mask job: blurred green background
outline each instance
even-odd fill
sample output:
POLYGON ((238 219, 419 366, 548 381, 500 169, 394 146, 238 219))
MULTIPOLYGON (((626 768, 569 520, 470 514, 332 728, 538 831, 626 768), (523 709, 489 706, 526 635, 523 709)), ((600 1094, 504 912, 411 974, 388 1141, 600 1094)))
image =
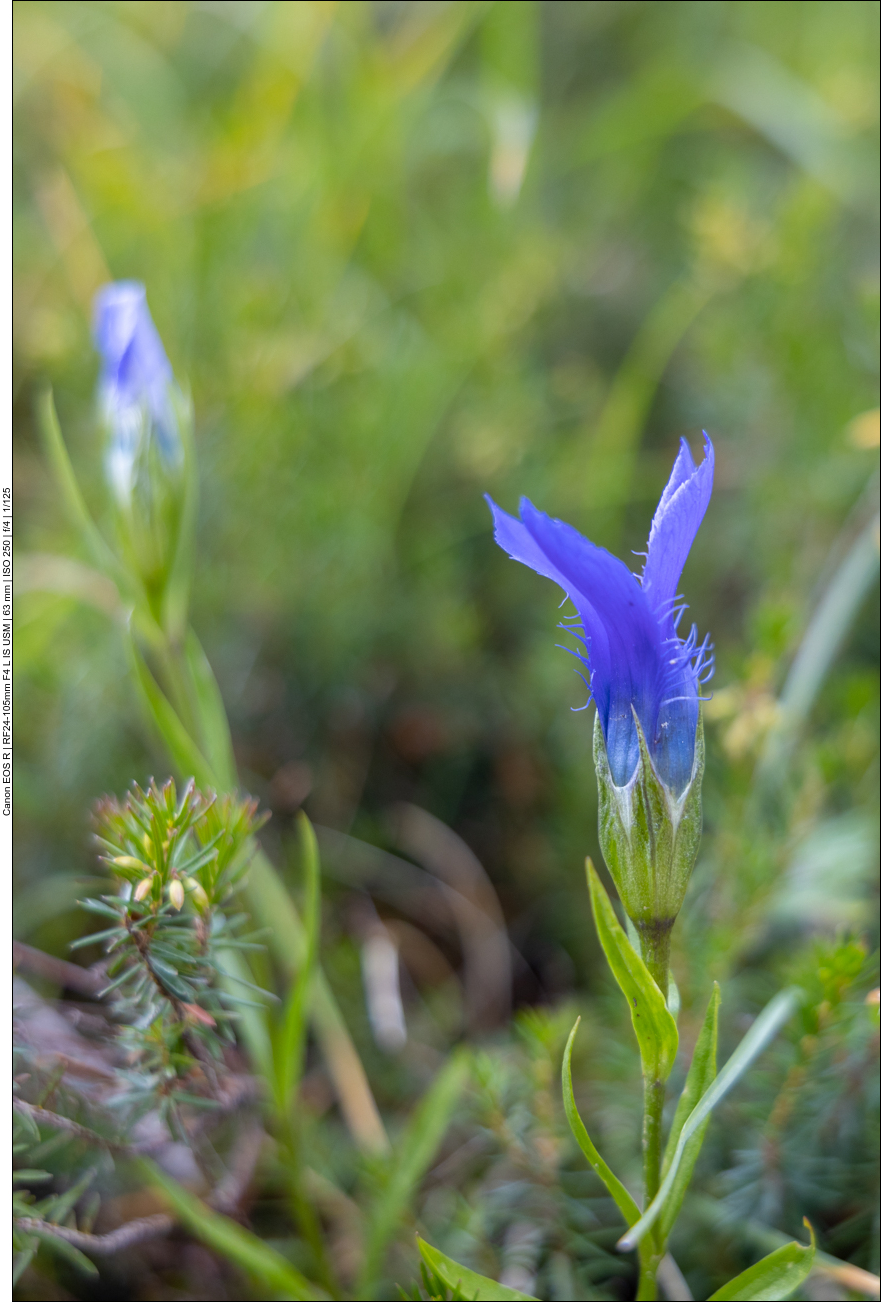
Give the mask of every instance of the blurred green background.
MULTIPOLYGON (((17 935, 57 954, 85 925, 72 904, 95 869, 87 813, 96 796, 168 768, 138 713, 108 592, 70 559, 75 543, 38 445, 34 397, 51 383, 73 460, 97 518, 106 518, 89 323, 91 295, 108 278, 140 279, 177 376, 193 388, 202 494, 193 620, 223 688, 243 779, 274 815, 264 842, 276 854, 301 803, 317 824, 405 854, 389 810, 402 800, 432 813, 471 847, 494 883, 516 951, 514 1002, 549 1004, 573 993, 603 1021, 607 987, 589 917, 582 860, 598 856, 590 715, 559 631, 556 592, 494 547, 484 492, 512 511, 521 493, 623 556, 641 550, 682 434, 697 454, 703 428, 717 446, 717 489, 682 582, 692 617, 717 645, 705 789, 705 842, 673 960, 688 1018, 716 976, 731 982, 730 1034, 765 996, 853 933, 869 955, 877 943, 878 624, 876 551, 846 570, 878 507, 877 5, 852 0, 763 2, 431 3, 34 3, 18 0, 15 18, 15 462, 18 611, 15 688, 17 935), (815 673, 785 719, 778 698, 803 647, 815 673)), ((858 1219, 834 1249, 877 1271, 877 1185, 859 1122, 852 1143, 827 1135, 852 1195, 825 1192, 811 1204, 821 1231, 858 1219)), ((370 1063, 386 1072, 364 1022, 355 949, 364 894, 329 864, 327 960, 370 1063)), ((802 1168, 738 1175, 734 1131, 714 1151, 747 1213, 797 1229, 808 1196, 802 1168)), ((462 966, 454 937, 424 947, 393 890, 375 902, 413 948, 411 999, 431 998, 431 962, 462 966)), ((872 980, 870 957, 854 978, 854 1017, 872 980)), ((741 1118, 749 1150, 766 1107, 741 1118)), ((836 1083, 826 1075, 816 1107, 834 1107, 836 1083)))

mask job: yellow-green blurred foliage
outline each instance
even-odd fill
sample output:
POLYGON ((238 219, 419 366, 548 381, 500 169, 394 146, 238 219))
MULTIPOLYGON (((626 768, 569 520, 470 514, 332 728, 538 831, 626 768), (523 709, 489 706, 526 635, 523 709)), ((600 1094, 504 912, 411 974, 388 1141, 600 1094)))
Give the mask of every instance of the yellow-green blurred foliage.
MULTIPOLYGON (((67 556, 73 543, 35 433, 34 396, 50 382, 74 463, 95 516, 106 522, 89 328, 90 296, 108 278, 141 279, 178 379, 192 389, 202 492, 193 619, 224 692, 243 780, 274 811, 269 848, 302 802, 317 823, 388 845, 387 807, 402 799, 422 806, 462 834, 490 873, 524 964, 515 974, 517 998, 528 1003, 602 983, 582 873, 585 852, 596 854, 596 800, 583 686, 557 643, 555 594, 493 546, 484 491, 510 511, 521 493, 623 556, 641 549, 680 437, 710 432, 717 450, 716 492, 682 581, 690 615, 717 643, 716 697, 707 710, 706 838, 674 960, 686 1007, 704 1003, 711 976, 743 978, 746 1004, 844 926, 872 945, 878 768, 877 583, 870 568, 839 601, 840 643, 811 652, 816 670, 790 734, 781 740, 779 697, 813 614, 877 509, 877 6, 857 0, 449 3, 19 2, 15 4, 15 461, 20 592, 16 672, 18 928, 22 938, 59 952, 82 925, 70 910, 94 866, 86 835, 89 802, 168 766, 136 711, 109 592, 67 556)), ((336 919, 341 990, 347 981, 345 893, 336 919)))

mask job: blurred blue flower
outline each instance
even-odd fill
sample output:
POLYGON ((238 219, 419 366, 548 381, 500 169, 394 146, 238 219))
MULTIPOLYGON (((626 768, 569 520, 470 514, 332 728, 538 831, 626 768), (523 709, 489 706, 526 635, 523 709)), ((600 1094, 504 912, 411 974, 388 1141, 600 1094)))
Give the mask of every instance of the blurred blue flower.
POLYGON ((570 526, 537 510, 525 497, 520 502, 520 521, 508 515, 487 498, 495 520, 495 540, 510 556, 557 583, 576 607, 577 621, 570 629, 581 641, 585 653, 576 653, 588 672, 587 684, 599 712, 613 782, 623 788, 634 775, 639 761, 639 743, 634 714, 638 717, 656 772, 667 787, 678 796, 692 778, 700 687, 712 673, 712 657, 707 639, 698 645, 695 627, 684 640, 676 630, 685 607, 676 594, 681 571, 706 510, 712 490, 714 451, 705 434, 705 458, 697 467, 685 439, 654 516, 641 580, 604 548, 594 545, 570 526))
POLYGON ((130 499, 138 456, 152 434, 166 465, 177 468, 182 460, 182 448, 175 410, 171 396, 172 370, 147 306, 145 286, 134 281, 118 281, 105 286, 96 294, 94 301, 93 337, 102 362, 99 384, 99 400, 110 435, 107 457, 108 477, 117 495, 123 503, 130 499))

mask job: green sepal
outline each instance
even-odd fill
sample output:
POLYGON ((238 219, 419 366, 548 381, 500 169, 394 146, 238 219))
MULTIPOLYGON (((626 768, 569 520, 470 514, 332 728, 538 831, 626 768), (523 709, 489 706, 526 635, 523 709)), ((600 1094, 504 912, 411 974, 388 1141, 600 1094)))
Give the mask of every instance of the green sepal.
POLYGON ((487 1302, 497 1299, 507 1302, 537 1302, 532 1296, 501 1284, 462 1265, 435 1248, 417 1235, 417 1244, 420 1254, 428 1269, 438 1276, 450 1291, 478 1302, 487 1302))
MULTIPOLYGON (((662 1179, 668 1173, 684 1124, 696 1105, 715 1079, 718 1035, 718 1014, 721 997, 719 984, 715 982, 704 1022, 696 1043, 686 1081, 677 1106, 663 1158, 662 1179)), ((709 1114, 689 1140, 684 1149, 674 1181, 661 1215, 659 1237, 665 1244, 677 1218, 710 1120, 709 1114)))
POLYGON ((618 787, 611 777, 602 726, 597 714, 594 727, 594 755, 598 786, 600 843, 606 863, 626 911, 639 930, 661 924, 671 927, 680 910, 696 858, 702 829, 701 787, 704 768, 704 742, 702 717, 698 721, 691 781, 679 796, 663 783, 654 767, 639 720, 634 714, 641 755, 635 771, 627 785, 618 787))
POLYGON ((789 1297, 804 1281, 812 1269, 816 1251, 814 1231, 806 1218, 804 1223, 809 1232, 811 1241, 807 1247, 793 1241, 774 1251, 731 1280, 710 1296, 709 1302, 772 1302, 789 1297))
POLYGON ((614 912, 611 902, 590 859, 586 861, 588 882, 596 927, 603 950, 617 982, 627 1000, 640 1051, 644 1077, 652 1081, 666 1081, 673 1067, 678 1047, 678 1033, 675 1021, 669 1011, 664 997, 645 964, 630 943, 614 912))

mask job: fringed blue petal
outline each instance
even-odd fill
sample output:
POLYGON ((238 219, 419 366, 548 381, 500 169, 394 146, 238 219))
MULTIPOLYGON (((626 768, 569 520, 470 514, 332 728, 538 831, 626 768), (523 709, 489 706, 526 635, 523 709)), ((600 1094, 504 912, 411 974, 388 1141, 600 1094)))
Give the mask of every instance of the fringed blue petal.
POLYGON ((637 580, 620 560, 590 542, 570 526, 539 511, 526 499, 521 500, 521 520, 513 519, 488 499, 495 519, 495 539, 510 556, 556 582, 573 602, 581 620, 591 688, 603 726, 612 777, 620 785, 627 784, 639 760, 638 740, 633 719, 633 707, 650 736, 654 733, 663 667, 663 642, 660 627, 649 609, 637 580))
POLYGON ((675 630, 684 606, 676 607, 676 590, 687 555, 705 513, 712 490, 714 455, 711 441, 705 436, 705 459, 697 468, 684 439, 652 523, 642 585, 621 561, 579 534, 574 528, 537 510, 526 498, 521 500, 519 521, 503 511, 487 498, 494 517, 496 541, 511 557, 557 583, 576 608, 582 627, 572 630, 583 643, 585 654, 576 653, 589 670, 589 685, 603 729, 612 779, 619 786, 627 784, 638 764, 639 750, 633 712, 640 720, 658 775, 676 795, 683 791, 692 777, 700 688, 712 669, 712 653, 706 641, 698 647, 695 629, 684 641, 675 630))
POLYGON ((129 498, 136 473, 135 466, 145 439, 153 436, 167 466, 180 467, 183 455, 180 434, 170 395, 172 369, 148 309, 144 285, 131 281, 121 281, 105 285, 95 296, 93 307, 93 335, 102 363, 99 385, 99 399, 111 436, 106 455, 107 473, 117 495, 123 503, 129 498))
POLYGON ((145 404, 154 421, 163 423, 167 409, 167 390, 172 377, 172 370, 147 306, 145 287, 137 282, 121 281, 104 286, 95 296, 93 327, 95 343, 102 359, 101 386, 103 396, 111 408, 121 410, 145 404))
POLYGON ((696 467, 686 440, 682 438, 680 451, 654 516, 649 537, 648 550, 642 578, 642 587, 648 603, 669 634, 675 630, 677 588, 684 565, 710 500, 713 485, 714 451, 711 441, 705 433, 705 457, 700 466, 696 467))

